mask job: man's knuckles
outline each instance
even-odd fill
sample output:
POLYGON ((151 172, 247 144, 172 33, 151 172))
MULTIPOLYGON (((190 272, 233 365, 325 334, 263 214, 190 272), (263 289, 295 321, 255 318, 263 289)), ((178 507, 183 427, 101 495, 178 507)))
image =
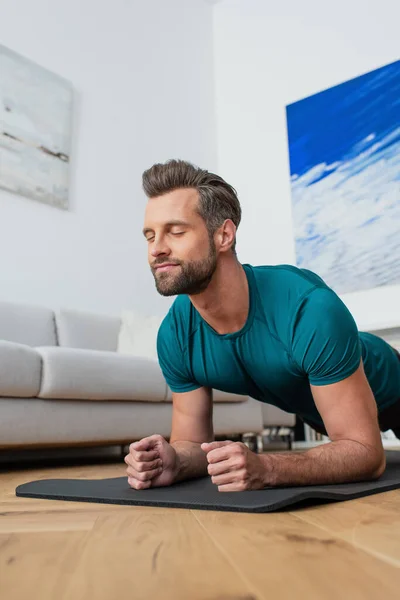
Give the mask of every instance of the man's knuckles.
POLYGON ((150 487, 151 483, 150 481, 145 481, 145 482, 138 480, 135 478, 130 477, 128 480, 130 487, 137 490, 146 489, 150 487))
POLYGON ((150 462, 146 462, 136 463, 136 467, 137 471, 141 472, 153 470, 159 468, 161 465, 161 463, 158 459, 150 462))
POLYGON ((163 441, 164 441, 164 438, 159 434, 154 434, 154 435, 143 438, 140 440, 136 442, 132 442, 129 446, 129 452, 133 452, 137 450, 137 447, 140 443, 140 445, 145 444, 145 448, 147 444, 148 445, 153 445, 158 442, 163 441))
POLYGON ((137 490, 146 489, 150 487, 150 482, 146 482, 138 481, 137 480, 136 487, 137 490))
POLYGON ((229 484, 234 484, 238 488, 244 489, 248 489, 250 485, 250 480, 246 471, 244 470, 241 470, 233 472, 220 474, 221 475, 212 475, 211 479, 213 483, 219 486, 229 484))
POLYGON ((211 464, 219 462, 228 458, 233 454, 232 451, 226 449, 228 448, 223 448, 221 449, 217 449, 212 451, 207 454, 207 459, 208 463, 212 463, 211 464))
POLYGON ((247 446, 240 442, 235 442, 223 447, 212 450, 207 454, 207 458, 209 462, 215 462, 219 461, 223 457, 235 455, 243 456, 243 457, 247 456, 248 450, 247 446))
MULTIPOLYGON (((235 481, 231 482, 232 487, 232 491, 247 491, 252 489, 250 482, 248 479, 235 479, 235 481)), ((225 484, 219 483, 218 487, 220 488, 221 487, 228 484, 225 484)))
POLYGON ((235 472, 235 481, 240 485, 244 485, 248 483, 249 479, 247 471, 244 469, 240 469, 235 472))
POLYGON ((235 463, 237 468, 240 469, 245 468, 247 464, 247 460, 245 455, 241 454, 235 458, 235 463))
POLYGON ((237 491, 245 491, 249 490, 250 486, 249 482, 247 481, 239 481, 237 484, 237 491))
POLYGON ((213 475, 217 475, 220 470, 220 469, 217 464, 209 464, 207 468, 208 472, 208 474, 212 476, 213 475))
POLYGON ((150 480, 154 478, 157 473, 157 472, 153 470, 151 471, 137 472, 136 474, 136 478, 140 481, 145 482, 150 480))
POLYGON ((150 471, 139 472, 135 469, 134 469, 130 467, 127 470, 127 476, 136 479, 142 482, 145 482, 150 480, 156 476, 158 472, 154 470, 150 471))
POLYGON ((150 469, 146 469, 145 463, 140 463, 140 462, 135 464, 135 468, 137 472, 142 473, 150 469))
MULTIPOLYGON (((247 466, 247 460, 245 456, 240 455, 230 459, 228 463, 225 466, 227 471, 237 471, 242 469, 246 470, 247 466)), ((207 467, 208 473, 212 475, 216 474, 220 469, 221 465, 227 461, 223 461, 218 461, 210 462, 207 467)))
POLYGON ((148 455, 148 453, 143 451, 141 452, 133 452, 132 455, 133 460, 137 461, 135 462, 140 462, 145 461, 148 455))
POLYGON ((249 451, 246 445, 241 442, 237 442, 239 443, 236 443, 234 448, 233 449, 233 453, 240 456, 246 457, 249 451))

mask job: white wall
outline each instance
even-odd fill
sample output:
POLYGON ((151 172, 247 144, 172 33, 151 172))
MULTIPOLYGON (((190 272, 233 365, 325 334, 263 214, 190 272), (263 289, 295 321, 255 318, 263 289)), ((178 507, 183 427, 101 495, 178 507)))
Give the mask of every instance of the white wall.
MULTIPOLYGON (((399 34, 400 4, 397 0, 384 0, 366 3, 362 0, 338 0, 332 4, 313 0, 283 0, 279 2, 260 0, 225 0, 214 7, 214 38, 219 171, 239 192, 243 208, 243 220, 238 233, 238 253, 241 261, 256 264, 296 263, 292 224, 285 105, 379 67, 400 58, 399 34)), ((342 298, 352 312, 360 328, 366 329, 400 324, 400 285, 343 295, 342 298)))
POLYGON ((145 202, 141 187, 141 172, 156 162, 179 156, 210 168, 216 168, 212 40, 212 6, 201 0, 34 0, 0 0, 0 42, 71 81, 76 91, 76 108, 71 170, 71 210, 66 212, 0 190, 0 299, 41 304, 56 309, 63 306, 108 313, 118 313, 123 308, 134 307, 145 312, 164 314, 172 301, 158 296, 146 260, 146 247, 141 233, 145 202))

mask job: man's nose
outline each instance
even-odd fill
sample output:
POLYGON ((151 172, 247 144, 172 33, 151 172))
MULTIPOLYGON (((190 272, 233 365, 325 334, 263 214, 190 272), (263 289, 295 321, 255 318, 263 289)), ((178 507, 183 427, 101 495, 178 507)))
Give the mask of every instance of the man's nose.
POLYGON ((159 237, 161 238, 156 238, 151 246, 150 252, 151 256, 156 257, 162 255, 168 255, 170 252, 170 250, 165 242, 165 238, 159 237))

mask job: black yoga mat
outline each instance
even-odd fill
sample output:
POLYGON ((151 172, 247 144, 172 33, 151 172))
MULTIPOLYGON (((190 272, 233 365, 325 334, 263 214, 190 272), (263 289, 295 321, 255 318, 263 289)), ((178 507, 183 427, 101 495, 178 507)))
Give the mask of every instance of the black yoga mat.
POLYGON ((275 511, 307 500, 320 501, 342 501, 400 488, 400 452, 387 452, 387 469, 378 481, 329 485, 279 488, 271 488, 258 491, 234 492, 220 492, 208 477, 178 483, 171 486, 137 491, 129 487, 126 477, 97 480, 58 479, 40 480, 18 486, 15 495, 23 497, 129 505, 156 506, 178 508, 262 513, 275 511))

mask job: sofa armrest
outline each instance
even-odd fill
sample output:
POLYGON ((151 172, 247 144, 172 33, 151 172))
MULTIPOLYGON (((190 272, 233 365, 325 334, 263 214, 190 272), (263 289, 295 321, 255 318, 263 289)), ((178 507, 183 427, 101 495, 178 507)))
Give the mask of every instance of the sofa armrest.
POLYGON ((18 398, 31 397, 35 397, 38 393, 40 388, 41 372, 41 355, 28 345, 0 340, 0 396, 9 396, 18 398))

